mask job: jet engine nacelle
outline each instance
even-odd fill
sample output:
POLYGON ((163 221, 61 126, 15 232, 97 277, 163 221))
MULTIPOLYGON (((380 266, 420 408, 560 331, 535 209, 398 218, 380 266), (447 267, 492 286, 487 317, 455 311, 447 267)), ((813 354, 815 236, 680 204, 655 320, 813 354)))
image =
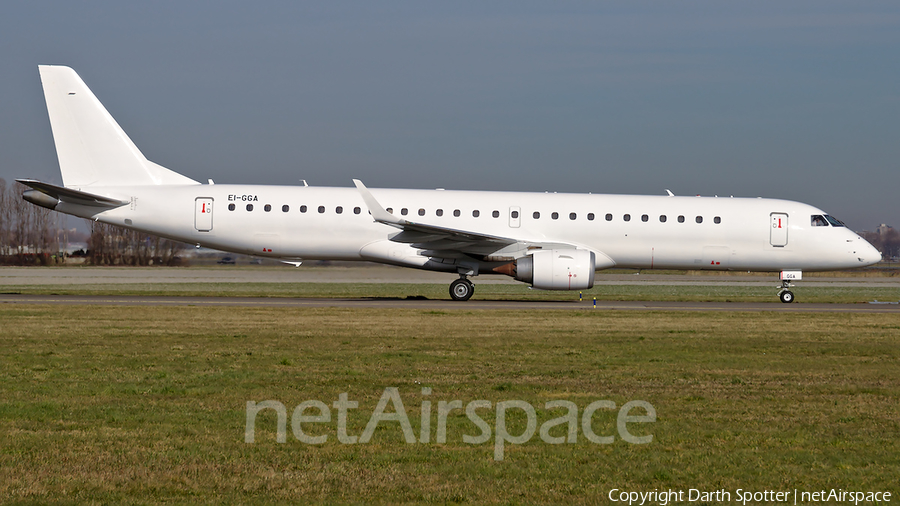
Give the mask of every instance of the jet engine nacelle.
POLYGON ((549 290, 578 290, 591 288, 594 284, 595 266, 595 255, 591 251, 579 249, 562 249, 558 250, 541 250, 527 256, 515 260, 515 279, 531 284, 535 288, 549 290))

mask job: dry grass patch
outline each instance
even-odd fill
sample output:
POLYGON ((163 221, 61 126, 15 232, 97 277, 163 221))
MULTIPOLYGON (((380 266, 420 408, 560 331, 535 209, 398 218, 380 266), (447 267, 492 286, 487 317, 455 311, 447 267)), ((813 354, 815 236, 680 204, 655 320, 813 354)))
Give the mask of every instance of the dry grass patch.
MULTIPOLYGON (((892 490, 900 463, 900 365, 897 339, 900 315, 725 313, 689 313, 454 311, 312 309, 23 306, 0 306, 0 501, 131 503, 164 502, 347 502, 598 503, 611 488, 840 488, 892 490), (434 443, 437 401, 498 401, 521 399, 536 406, 539 424, 558 415, 542 408, 549 399, 571 400, 581 409, 594 400, 646 400, 658 409, 658 422, 634 429, 655 435, 653 443, 596 445, 580 436, 578 444, 546 445, 537 435, 523 446, 507 445, 504 461, 493 461, 493 444, 464 445, 461 435, 479 432, 458 410, 448 418, 447 443, 434 443), (330 404, 344 391, 360 405, 349 413, 348 433, 360 435, 385 387, 398 387, 416 435, 423 399, 432 401, 432 443, 406 444, 396 422, 380 426, 369 444, 343 445, 336 441, 334 422, 309 429, 311 433, 330 435, 324 445, 304 445, 289 435, 287 444, 275 443, 275 415, 270 411, 259 414, 255 444, 244 444, 245 402, 275 399, 291 408, 311 398, 330 404)), ((593 425, 597 433, 614 434, 614 414, 598 412, 593 425)), ((513 413, 510 432, 523 430, 524 418, 513 413)))

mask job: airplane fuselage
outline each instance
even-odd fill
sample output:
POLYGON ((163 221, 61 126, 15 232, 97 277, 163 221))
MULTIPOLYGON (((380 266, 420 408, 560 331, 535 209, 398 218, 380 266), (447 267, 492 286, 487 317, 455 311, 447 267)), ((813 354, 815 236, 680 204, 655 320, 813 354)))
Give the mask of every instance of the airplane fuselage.
MULTIPOLYGON (((425 224, 498 236, 514 236, 522 242, 570 244, 598 254, 598 268, 609 267, 773 271, 794 269, 808 271, 845 269, 877 262, 870 245, 846 227, 812 226, 811 217, 827 213, 810 205, 792 201, 756 198, 689 197, 430 190, 372 189, 373 194, 393 215, 425 224)), ((282 259, 366 260, 415 267, 456 272, 455 264, 430 262, 415 246, 389 241, 399 230, 374 221, 356 188, 298 187, 217 184, 175 186, 91 187, 92 193, 130 200, 131 204, 98 213, 96 208, 61 203, 57 210, 178 240, 230 252, 282 259)), ((490 267, 506 258, 486 255, 478 260, 490 267)))

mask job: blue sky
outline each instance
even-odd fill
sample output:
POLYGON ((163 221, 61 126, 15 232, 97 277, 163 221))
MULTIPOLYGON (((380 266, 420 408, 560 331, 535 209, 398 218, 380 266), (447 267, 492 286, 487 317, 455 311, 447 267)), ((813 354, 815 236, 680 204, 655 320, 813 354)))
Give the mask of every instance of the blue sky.
POLYGON ((58 183, 60 179, 36 65, 46 63, 72 65, 149 159, 196 179, 228 183, 296 184, 302 178, 314 185, 351 186, 350 178, 360 178, 369 186, 649 194, 662 193, 777 197, 803 201, 825 209, 859 230, 900 223, 900 8, 896 2, 310 2, 88 2, 6 2, 0 11, 0 178, 32 177, 58 183))

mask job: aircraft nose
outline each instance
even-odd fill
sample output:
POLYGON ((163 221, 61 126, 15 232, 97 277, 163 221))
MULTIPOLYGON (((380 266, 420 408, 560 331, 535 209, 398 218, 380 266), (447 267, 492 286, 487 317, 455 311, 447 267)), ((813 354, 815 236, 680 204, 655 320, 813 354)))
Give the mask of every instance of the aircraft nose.
POLYGON ((866 241, 862 240, 866 245, 858 251, 858 259, 862 265, 872 265, 882 261, 882 255, 876 248, 866 241))

